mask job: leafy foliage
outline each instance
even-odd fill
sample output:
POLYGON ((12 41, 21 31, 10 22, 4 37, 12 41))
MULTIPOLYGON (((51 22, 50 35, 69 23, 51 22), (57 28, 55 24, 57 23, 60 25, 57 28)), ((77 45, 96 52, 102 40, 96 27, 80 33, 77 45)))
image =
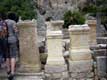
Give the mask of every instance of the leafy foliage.
POLYGON ((87 5, 80 11, 86 14, 87 13, 92 13, 96 14, 97 12, 106 13, 107 13, 107 0, 91 0, 91 2, 87 2, 87 5))
POLYGON ((36 17, 36 12, 34 10, 33 6, 31 2, 31 0, 0 0, 0 12, 5 12, 6 13, 10 12, 14 12, 18 15, 22 17, 22 19, 31 19, 36 17))
POLYGON ((88 4, 80 11, 83 12, 85 14, 89 13, 88 14, 90 13, 91 16, 95 15, 93 16, 97 18, 99 16, 100 17, 101 21, 101 25, 102 23, 107 31, 107 24, 106 26, 107 22, 107 0, 91 0, 91 2, 90 3, 86 3, 88 4), (100 14, 101 15, 99 15, 99 14, 100 14))
POLYGON ((67 11, 64 15, 64 26, 62 27, 67 28, 68 28, 69 25, 82 24, 86 23, 85 22, 85 19, 83 15, 79 12, 75 12, 67 11))

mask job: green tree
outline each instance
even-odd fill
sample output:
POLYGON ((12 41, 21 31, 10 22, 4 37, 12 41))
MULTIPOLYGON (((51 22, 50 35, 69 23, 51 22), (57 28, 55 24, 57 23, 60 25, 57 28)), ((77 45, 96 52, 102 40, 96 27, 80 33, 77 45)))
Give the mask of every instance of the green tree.
POLYGON ((36 11, 34 9, 32 2, 32 0, 0 0, 0 12, 5 12, 6 13, 10 12, 14 12, 18 15, 22 17, 22 19, 29 19, 36 18, 36 11))

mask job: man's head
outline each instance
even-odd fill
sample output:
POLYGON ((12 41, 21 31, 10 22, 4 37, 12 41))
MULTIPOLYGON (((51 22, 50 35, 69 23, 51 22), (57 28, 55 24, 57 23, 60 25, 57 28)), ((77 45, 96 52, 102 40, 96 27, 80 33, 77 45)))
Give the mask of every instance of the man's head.
POLYGON ((18 21, 18 17, 15 13, 11 12, 9 13, 8 14, 8 19, 9 19, 13 20, 17 22, 18 21))

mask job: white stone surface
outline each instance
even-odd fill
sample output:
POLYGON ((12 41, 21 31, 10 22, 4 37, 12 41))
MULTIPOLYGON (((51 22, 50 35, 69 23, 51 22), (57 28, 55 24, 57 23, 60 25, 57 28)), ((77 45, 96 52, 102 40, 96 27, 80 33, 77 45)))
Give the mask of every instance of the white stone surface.
POLYGON ((90 27, 86 24, 82 25, 70 25, 69 27, 69 31, 89 31, 90 29, 90 27))

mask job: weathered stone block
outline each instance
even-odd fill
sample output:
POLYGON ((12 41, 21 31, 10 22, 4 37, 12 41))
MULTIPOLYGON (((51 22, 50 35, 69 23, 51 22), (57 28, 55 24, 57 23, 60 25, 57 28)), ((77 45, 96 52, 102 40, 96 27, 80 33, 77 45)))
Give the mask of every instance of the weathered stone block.
POLYGON ((22 21, 24 22, 19 22, 17 25, 19 29, 19 38, 20 52, 20 68, 18 70, 21 72, 39 72, 41 70, 40 57, 38 49, 37 40, 37 29, 36 28, 37 24, 31 21, 22 21))
POLYGON ((89 31, 90 29, 87 24, 85 25, 73 25, 69 26, 70 38, 70 49, 89 49, 89 39, 90 41, 89 35, 89 31))
POLYGON ((47 26, 47 30, 55 31, 60 30, 61 30, 64 23, 65 22, 61 20, 57 20, 55 21, 50 21, 45 23, 47 26))
POLYGON ((78 72, 87 72, 87 73, 92 71, 93 61, 91 60, 86 60, 74 61, 70 61, 69 59, 69 72, 75 72, 73 73, 78 72))
POLYGON ((100 77, 106 77, 107 75, 107 56, 100 56, 98 57, 97 58, 97 75, 100 77))
POLYGON ((86 60, 91 60, 92 58, 91 54, 92 52, 92 51, 88 49, 74 49, 72 50, 71 48, 70 53, 70 59, 73 61, 86 60))
POLYGON ((60 73, 68 71, 67 70, 67 66, 63 64, 64 65, 59 64, 61 65, 45 65, 45 72, 48 73, 60 73))
POLYGON ((90 73, 85 72, 81 73, 83 72, 78 73, 80 72, 76 73, 71 73, 71 77, 74 78, 79 78, 77 79, 84 78, 93 78, 93 73, 89 72, 90 73))
POLYGON ((56 78, 60 79, 62 75, 62 72, 66 72, 67 70, 67 65, 65 63, 62 53, 63 48, 62 45, 62 31, 47 31, 47 48, 48 50, 47 55, 48 53, 47 64, 45 66, 45 73, 49 74, 53 76, 54 79, 55 77, 55 80, 56 80, 56 78))
POLYGON ((60 30, 61 30, 64 23, 64 21, 62 20, 57 20, 55 21, 51 21, 52 29, 53 31, 60 30))
POLYGON ((89 35, 90 27, 86 24, 82 25, 71 25, 69 26, 70 38, 70 58, 72 61, 87 60, 91 60, 92 58, 91 53, 92 53, 90 49, 89 50, 90 46, 89 48, 89 42, 90 38, 89 35))
POLYGON ((17 73, 15 77, 15 80, 43 80, 44 76, 44 73, 40 72, 42 73, 17 73))
POLYGON ((48 32, 47 33, 47 45, 48 53, 47 51, 48 56, 47 60, 47 64, 52 65, 61 65, 59 64, 63 65, 62 64, 64 65, 65 62, 62 54, 62 49, 63 51, 62 44, 62 32, 60 31, 50 31, 48 32), (56 45, 57 45, 57 46, 56 47, 56 45))
POLYGON ((46 78, 46 80, 68 80, 69 76, 68 77, 68 72, 59 72, 61 73, 56 73, 46 74, 48 73, 45 74, 46 78))

